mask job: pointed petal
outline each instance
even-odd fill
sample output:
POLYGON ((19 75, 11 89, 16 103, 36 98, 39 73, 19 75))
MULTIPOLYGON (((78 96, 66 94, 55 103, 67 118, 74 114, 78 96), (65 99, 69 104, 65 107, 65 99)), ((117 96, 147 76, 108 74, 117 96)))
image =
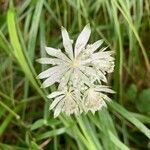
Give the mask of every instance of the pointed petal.
POLYGON ((60 81, 64 74, 67 70, 69 68, 59 68, 61 69, 57 70, 57 72, 56 72, 50 76, 48 77, 50 78, 48 78, 43 82, 42 87, 43 88, 49 87, 50 86, 57 82, 61 82, 60 81))
MULTIPOLYGON (((89 45, 89 49, 88 50, 91 54, 97 50, 102 44, 103 43, 103 39, 97 41, 91 45, 89 45)), ((88 47, 87 46, 87 48, 88 48, 88 47)))
POLYGON ((98 109, 101 109, 103 107, 107 107, 107 106, 104 100, 100 100, 100 108, 98 109))
POLYGON ((61 103, 60 101, 54 111, 54 118, 58 117, 58 116, 62 110, 64 103, 64 101, 61 101, 61 103))
POLYGON ((60 49, 57 49, 49 47, 45 47, 47 54, 49 54, 51 56, 56 57, 65 61, 69 62, 70 60, 66 55, 62 53, 60 49))
POLYGON ((45 88, 50 86, 59 81, 60 79, 60 75, 56 74, 58 75, 52 76, 51 76, 45 80, 42 84, 41 88, 45 88))
POLYGON ((105 67, 106 67, 110 66, 110 62, 106 60, 99 60, 95 62, 99 62, 98 67, 101 69, 105 67))
POLYGON ((103 48, 99 51, 104 52, 108 47, 108 46, 103 48))
POLYGON ((87 24, 79 35, 76 42, 75 47, 75 56, 76 58, 83 49, 86 45, 89 39, 91 33, 90 24, 87 24))
POLYGON ((89 66, 81 68, 82 72, 84 72, 84 73, 88 78, 89 76, 89 80, 92 84, 95 80, 99 80, 99 77, 96 71, 96 70, 91 67, 87 67, 89 66), (92 78, 94 79, 91 79, 92 78))
POLYGON ((101 92, 101 97, 102 95, 103 99, 109 102, 111 102, 111 100, 106 94, 102 94, 101 92))
POLYGON ((95 91, 99 92, 103 92, 110 93, 114 94, 116 92, 114 90, 110 89, 106 86, 97 86, 95 89, 95 91))
POLYGON ((52 98, 54 98, 64 93, 62 92, 64 91, 57 91, 53 92, 47 96, 47 97, 51 99, 52 98))
POLYGON ((105 76, 102 72, 103 71, 97 70, 97 72, 100 78, 103 82, 107 83, 107 78, 105 76))
POLYGON ((69 80, 73 69, 69 69, 71 70, 68 70, 68 72, 66 72, 64 76, 60 81, 58 88, 59 89, 61 90, 64 89, 64 88, 67 84, 69 80))
POLYGON ((86 74, 81 71, 78 72, 78 73, 80 77, 81 77, 83 81, 81 81, 85 83, 85 84, 90 86, 90 82, 89 78, 85 75, 86 74))
MULTIPOLYGON (((61 70, 62 72, 62 67, 60 66, 55 66, 53 67, 48 69, 40 73, 37 77, 37 78, 41 79, 46 78, 50 76, 53 76, 51 75, 58 73, 56 74, 60 73, 61 70)), ((64 67, 63 66, 63 68, 64 68, 64 67)))
POLYGON ((46 64, 59 65, 64 64, 62 63, 66 64, 65 61, 61 60, 62 59, 52 58, 39 58, 41 59, 37 59, 36 61, 42 64, 46 64))
POLYGON ((69 37, 68 33, 64 27, 61 27, 61 31, 63 40, 63 44, 66 52, 71 59, 73 59, 73 53, 72 42, 70 38, 69 37))
POLYGON ((56 108, 56 106, 64 97, 64 95, 60 96, 56 98, 55 99, 51 104, 49 109, 52 110, 55 106, 56 108))
POLYGON ((35 60, 39 63, 44 64, 53 64, 54 63, 53 59, 49 58, 42 58, 35 60))
MULTIPOLYGON (((93 60, 98 59, 107 58, 107 59, 111 58, 111 60, 114 60, 113 56, 112 58, 111 56, 113 52, 111 51, 107 51, 103 52, 105 51, 102 51, 92 54, 92 56, 91 56, 93 60)), ((105 46, 104 50, 106 48, 105 46)))

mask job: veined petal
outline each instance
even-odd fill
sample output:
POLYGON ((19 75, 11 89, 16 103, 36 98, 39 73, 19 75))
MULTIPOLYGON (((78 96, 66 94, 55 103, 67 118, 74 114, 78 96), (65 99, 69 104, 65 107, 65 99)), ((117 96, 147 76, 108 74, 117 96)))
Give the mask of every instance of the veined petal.
POLYGON ((83 68, 83 72, 88 76, 93 75, 91 76, 95 75, 96 77, 97 73, 93 68, 94 67, 90 67, 86 66, 84 67, 83 68))
POLYGON ((81 71, 78 71, 78 73, 82 80, 82 82, 88 85, 90 85, 90 81, 88 77, 81 71))
POLYGON ((111 99, 105 94, 101 93, 101 98, 102 96, 103 100, 110 102, 111 102, 111 99))
POLYGON ((63 109, 64 101, 65 100, 61 101, 60 101, 56 107, 54 111, 54 118, 58 117, 58 116, 62 110, 63 109))
POLYGON ((53 74, 57 74, 55 73, 59 74, 66 68, 62 66, 55 66, 53 67, 48 69, 40 73, 37 77, 37 78, 41 79, 46 78, 53 75, 53 74))
POLYGON ((94 61, 96 63, 101 63, 101 61, 106 61, 108 64, 111 60, 112 63, 115 59, 114 58, 110 56, 106 57, 103 57, 99 56, 101 57, 97 56, 94 58, 93 56, 92 61, 94 61))
POLYGON ((92 56, 91 56, 93 60, 97 59, 101 59, 106 58, 108 59, 112 57, 111 56, 113 52, 111 51, 107 51, 103 52, 102 51, 92 54, 92 56))
POLYGON ((61 27, 61 31, 63 40, 63 45, 65 49, 66 52, 71 59, 73 59, 73 53, 72 42, 70 38, 69 37, 68 33, 64 27, 61 27))
POLYGON ((59 65, 64 64, 62 63, 66 64, 66 62, 60 59, 54 58, 39 58, 41 59, 37 59, 37 63, 38 62, 42 64, 46 64, 59 65))
POLYGON ((98 79, 99 76, 98 76, 96 71, 91 67, 86 66, 81 68, 82 72, 84 72, 84 73, 88 78, 92 77, 92 81, 91 79, 89 79, 91 83, 95 81, 97 79, 98 79))
POLYGON ((61 96, 60 96, 54 99, 54 100, 51 104, 49 109, 51 110, 52 109, 55 107, 56 107, 56 105, 66 96, 63 95, 61 96))
POLYGON ((69 80, 73 69, 69 69, 65 74, 62 79, 61 79, 59 84, 58 89, 62 90, 67 84, 69 80))
POLYGON ((46 97, 50 98, 54 98, 64 93, 63 91, 56 91, 54 92, 53 92, 46 97))
POLYGON ((101 46, 104 41, 104 40, 101 39, 101 40, 96 41, 96 42, 88 46, 87 47, 88 51, 92 54, 94 52, 101 46), (89 47, 89 48, 88 49, 88 47, 89 47))
POLYGON ((103 47, 103 48, 99 50, 102 52, 104 52, 108 47, 109 46, 105 47, 103 47))
POLYGON ((42 88, 45 88, 50 86, 57 82, 59 82, 60 78, 61 78, 62 74, 56 74, 55 76, 51 76, 45 80, 42 84, 42 88))
POLYGON ((96 67, 102 68, 110 66, 111 62, 110 62, 106 60, 100 59, 102 60, 95 61, 96 64, 97 62, 98 66, 96 67), (99 62, 100 63, 98 63, 98 62, 99 62))
POLYGON ((91 33, 90 24, 87 24, 79 35, 76 41, 75 48, 75 56, 76 58, 83 49, 86 45, 89 39, 91 33))
POLYGON ((52 85, 56 82, 60 82, 60 81, 64 74, 68 69, 69 68, 62 68, 58 70, 57 71, 57 72, 52 75, 43 82, 42 87, 43 88, 45 88, 52 85))
POLYGON ((106 101, 111 102, 112 101, 106 94, 105 99, 106 101))
POLYGON ((107 83, 107 78, 105 76, 102 72, 103 71, 97 70, 97 72, 100 78, 103 82, 107 83))
POLYGON ((49 54, 51 56, 56 57, 63 60, 67 62, 70 62, 70 59, 63 53, 62 53, 60 49, 57 49, 49 47, 45 47, 47 54, 49 54))
POLYGON ((107 87, 109 86, 98 85, 100 86, 96 86, 95 91, 100 92, 109 93, 113 93, 111 94, 115 93, 115 91, 109 88, 107 87))

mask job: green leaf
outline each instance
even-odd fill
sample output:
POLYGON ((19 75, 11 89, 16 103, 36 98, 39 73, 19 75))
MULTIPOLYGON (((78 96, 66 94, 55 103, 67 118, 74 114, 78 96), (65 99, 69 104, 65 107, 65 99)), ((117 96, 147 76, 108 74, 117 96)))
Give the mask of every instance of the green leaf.
POLYGON ((32 130, 33 130, 37 129, 41 127, 45 124, 46 120, 44 119, 40 119, 38 120, 32 124, 31 129, 32 130))
POLYGON ((28 148, 21 147, 13 145, 6 144, 4 143, 0 143, 0 149, 3 150, 28 150, 28 148))
POLYGON ((111 131, 108 131, 110 138, 115 145, 121 150, 129 150, 129 148, 118 139, 111 131))
POLYGON ((41 14, 44 0, 39 0, 36 5, 35 11, 34 12, 32 21, 29 35, 28 51, 29 55, 31 61, 33 61, 34 57, 35 47, 37 36, 38 30, 40 19, 41 14))
POLYGON ((101 130, 102 135, 101 133, 101 139, 105 149, 114 150, 118 149, 117 148, 115 144, 111 141, 108 131, 111 130, 112 132, 116 137, 117 138, 118 138, 117 135, 117 133, 112 120, 107 110, 105 109, 107 108, 103 108, 102 110, 98 112, 99 116, 99 117, 98 121, 101 126, 102 129, 101 130))
POLYGON ((140 114, 136 113, 132 113, 133 116, 139 120, 144 123, 150 124, 150 117, 140 114))
MULTIPOLYGON (((13 115, 11 111, 7 116, 3 122, 1 122, 0 129, 0 136, 3 134, 7 127, 7 125, 8 127, 10 123, 13 119, 14 117, 14 113, 13 115)), ((12 110, 12 111, 16 113, 20 111, 22 107, 21 105, 18 106, 14 108, 16 109, 12 110)))
POLYGON ((39 140, 45 139, 51 137, 65 133, 67 130, 67 128, 63 127, 64 128, 55 129, 51 131, 46 132, 40 135, 38 135, 36 139, 39 140))
POLYGON ((42 97, 45 99, 45 96, 41 90, 38 84, 37 83, 37 82, 33 76, 31 69, 29 66, 28 61, 25 56, 21 46, 20 43, 17 33, 15 21, 15 14, 14 9, 9 9, 7 13, 7 22, 8 28, 10 39, 13 49, 12 51, 16 58, 19 64, 26 75, 32 84, 42 97))
POLYGON ((41 150, 41 148, 33 141, 31 141, 30 149, 33 150, 41 150))
POLYGON ((131 113, 124 108, 120 105, 113 101, 114 102, 109 103, 109 106, 121 115, 127 120, 137 127, 141 132, 143 132, 150 140, 150 130, 141 122, 132 115, 132 113, 131 113))
POLYGON ((35 130, 39 128, 40 128, 45 125, 46 126, 52 126, 50 127, 55 126, 61 123, 59 120, 53 119, 47 119, 49 120, 44 119, 40 119, 36 121, 31 125, 30 129, 33 130, 35 130))

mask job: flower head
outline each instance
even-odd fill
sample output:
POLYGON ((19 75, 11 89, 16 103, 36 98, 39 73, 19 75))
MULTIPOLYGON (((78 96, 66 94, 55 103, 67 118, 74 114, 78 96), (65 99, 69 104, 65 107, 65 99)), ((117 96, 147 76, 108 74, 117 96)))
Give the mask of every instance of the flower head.
POLYGON ((106 105, 105 101, 110 101, 111 99, 105 94, 103 93, 114 93, 114 91, 110 89, 106 86, 100 85, 95 85, 97 86, 92 86, 86 90, 83 97, 83 101, 85 108, 85 112, 92 111, 90 112, 95 113, 95 111, 100 110, 103 106, 106 107, 106 105))
POLYGON ((69 88, 71 89, 66 89, 62 91, 58 91, 54 92, 49 95, 48 94, 48 98, 54 98, 54 100, 50 106, 50 110, 53 109, 54 109, 54 117, 57 117, 58 116, 60 112, 65 112, 67 115, 74 114, 72 113, 77 114, 81 113, 82 109, 81 110, 81 105, 80 105, 81 103, 79 99, 76 99, 76 97, 73 89, 69 88))
POLYGON ((105 100, 109 99, 103 92, 113 93, 107 86, 101 86, 102 82, 108 83, 105 74, 113 72, 114 66, 114 59, 112 56, 113 51, 105 51, 108 47, 100 48, 104 40, 100 40, 92 44, 87 44, 91 33, 90 25, 88 23, 84 28, 78 37, 73 48, 73 40, 70 39, 68 33, 64 27, 61 27, 61 31, 63 40, 63 44, 65 52, 63 52, 59 49, 52 48, 47 46, 45 49, 47 53, 50 57, 46 58, 41 58, 37 61, 42 64, 50 64, 54 67, 49 68, 38 75, 38 79, 45 79, 42 85, 43 88, 49 87, 55 83, 58 83, 58 90, 50 94, 47 98, 55 98, 51 105, 49 109, 54 109, 54 116, 57 117, 60 112, 64 112, 68 115, 73 114, 79 114, 84 111, 85 112, 90 111, 94 112, 101 109, 102 106, 106 106, 105 100))

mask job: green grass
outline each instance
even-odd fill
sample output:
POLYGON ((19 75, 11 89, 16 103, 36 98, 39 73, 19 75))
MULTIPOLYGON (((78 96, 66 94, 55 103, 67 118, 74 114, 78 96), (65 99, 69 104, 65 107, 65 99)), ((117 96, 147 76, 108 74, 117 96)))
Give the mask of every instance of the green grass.
POLYGON ((49 149, 60 150, 58 149, 78 150, 116 150, 120 149, 124 150, 135 149, 149 149, 150 129, 150 109, 149 105, 150 99, 150 61, 149 31, 150 25, 150 4, 149 0, 91 0, 33 0, 27 0, 9 1, 5 0, 3 5, 0 5, 0 149, 5 150, 26 150, 30 149, 36 150, 41 149, 45 150, 49 149), (40 82, 36 78, 37 74, 46 67, 38 64, 35 60, 46 55, 44 49, 45 45, 58 48, 62 48, 62 42, 60 30, 61 25, 68 29, 72 39, 76 39, 77 35, 87 23, 90 23, 92 31, 90 42, 103 38, 105 42, 111 49, 115 51, 115 70, 114 74, 109 76, 109 83, 117 93, 112 97, 113 102, 109 103, 107 109, 103 109, 94 115, 90 113, 76 117, 74 116, 68 117, 63 114, 57 119, 53 119, 53 112, 48 110, 50 102, 46 97, 47 93, 55 90, 55 85, 46 90, 40 88, 40 82))

